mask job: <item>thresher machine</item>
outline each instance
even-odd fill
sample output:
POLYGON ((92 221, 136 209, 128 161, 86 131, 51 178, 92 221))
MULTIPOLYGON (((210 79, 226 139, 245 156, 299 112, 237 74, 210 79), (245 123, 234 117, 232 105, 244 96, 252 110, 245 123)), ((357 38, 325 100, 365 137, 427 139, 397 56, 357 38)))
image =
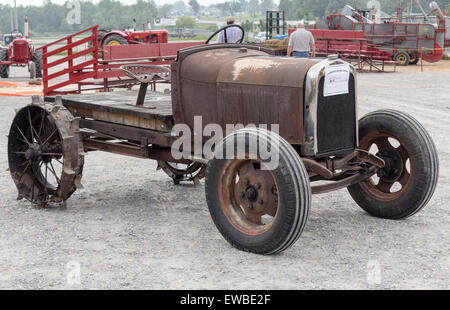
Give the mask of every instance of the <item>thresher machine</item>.
MULTIPOLYGON (((388 53, 392 54, 392 58, 401 65, 416 64, 421 58, 425 61, 433 63, 441 60, 444 53, 446 38, 446 27, 447 19, 435 1, 430 3, 430 10, 436 17, 436 25, 426 18, 421 21, 411 19, 407 19, 403 16, 402 1, 399 1, 399 8, 397 13, 397 17, 381 17, 377 15, 376 9, 368 11, 357 9, 347 6, 342 10, 341 14, 331 14, 324 23, 319 24, 318 28, 323 28, 331 30, 339 30, 362 31, 373 47, 384 53, 388 53)), ((416 1, 423 12, 424 11, 419 2, 416 1)))

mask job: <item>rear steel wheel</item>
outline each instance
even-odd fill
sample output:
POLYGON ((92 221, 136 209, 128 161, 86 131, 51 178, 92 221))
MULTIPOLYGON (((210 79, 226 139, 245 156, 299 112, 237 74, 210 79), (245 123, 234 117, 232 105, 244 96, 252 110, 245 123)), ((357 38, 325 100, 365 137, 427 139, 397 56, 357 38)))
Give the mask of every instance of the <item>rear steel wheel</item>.
POLYGON ((348 189, 352 197, 359 206, 372 215, 380 218, 399 219, 409 217, 422 209, 432 197, 438 180, 439 166, 436 148, 430 136, 418 121, 404 113, 392 110, 383 110, 368 114, 360 120, 360 148, 376 154, 385 161, 385 167, 379 170, 377 175, 358 184, 352 185, 348 189))
POLYGON ((66 108, 56 105, 42 104, 40 105, 30 105, 18 111, 13 121, 8 138, 8 151, 9 169, 19 193, 19 198, 24 198, 40 206, 44 206, 50 202, 65 202, 80 184, 82 170, 84 159, 80 134, 72 128, 72 116, 66 108))

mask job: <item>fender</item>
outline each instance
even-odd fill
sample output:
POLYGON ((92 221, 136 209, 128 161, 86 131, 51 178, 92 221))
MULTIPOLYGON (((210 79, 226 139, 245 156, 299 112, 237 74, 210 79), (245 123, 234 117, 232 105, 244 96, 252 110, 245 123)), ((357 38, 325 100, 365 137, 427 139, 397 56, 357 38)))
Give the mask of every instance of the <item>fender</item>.
POLYGON ((104 46, 103 45, 106 39, 112 35, 116 34, 121 36, 125 38, 128 38, 128 34, 126 32, 122 31, 112 31, 110 32, 106 35, 105 35, 101 41, 100 46, 104 46))

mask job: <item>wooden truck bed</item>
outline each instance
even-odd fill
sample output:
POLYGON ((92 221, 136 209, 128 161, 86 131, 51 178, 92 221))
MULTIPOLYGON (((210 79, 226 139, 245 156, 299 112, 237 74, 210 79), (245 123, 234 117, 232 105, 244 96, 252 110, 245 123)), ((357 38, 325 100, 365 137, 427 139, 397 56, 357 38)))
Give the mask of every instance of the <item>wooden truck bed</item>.
MULTIPOLYGON (((138 91, 119 91, 115 92, 107 92, 91 94, 73 95, 67 95, 62 97, 62 104, 71 111, 74 116, 93 119, 118 124, 160 131, 169 131, 173 125, 171 95, 157 92, 148 92, 143 106, 136 106, 136 99, 138 95, 138 91)), ((45 101, 50 102, 55 102, 55 97, 45 97, 45 101)))

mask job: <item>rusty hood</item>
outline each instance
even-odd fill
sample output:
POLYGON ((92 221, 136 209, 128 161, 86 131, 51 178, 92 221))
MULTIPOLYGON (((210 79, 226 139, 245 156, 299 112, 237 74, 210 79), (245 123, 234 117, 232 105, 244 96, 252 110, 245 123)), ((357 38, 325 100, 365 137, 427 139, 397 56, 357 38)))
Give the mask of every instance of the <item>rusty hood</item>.
POLYGON ((298 87, 303 88, 303 80, 310 67, 317 63, 317 60, 301 59, 297 58, 270 56, 266 51, 243 48, 227 48, 229 49, 209 50, 203 51, 192 54, 184 59, 181 69, 181 75, 183 79, 187 79, 198 82, 213 83, 233 83, 257 85, 276 85, 282 87, 298 87))
POLYGON ((232 59, 226 66, 221 66, 218 75, 217 82, 246 84, 255 85, 276 85, 279 87, 286 87, 303 88, 304 79, 308 71, 317 61, 313 60, 285 57, 263 56, 250 56, 232 59))

